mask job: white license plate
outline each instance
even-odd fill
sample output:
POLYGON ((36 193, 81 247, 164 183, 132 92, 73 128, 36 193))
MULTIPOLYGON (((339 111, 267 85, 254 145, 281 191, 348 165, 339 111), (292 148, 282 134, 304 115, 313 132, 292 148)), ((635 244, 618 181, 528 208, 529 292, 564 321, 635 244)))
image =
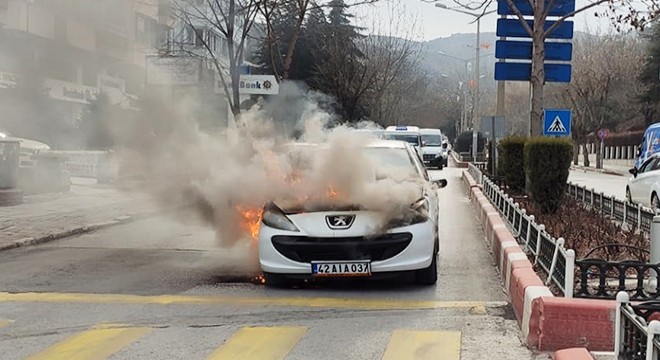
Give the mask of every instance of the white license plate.
POLYGON ((311 266, 312 268, 312 275, 320 277, 324 276, 331 277, 339 277, 362 276, 370 276, 371 274, 370 262, 366 261, 348 261, 344 262, 312 262, 311 266))

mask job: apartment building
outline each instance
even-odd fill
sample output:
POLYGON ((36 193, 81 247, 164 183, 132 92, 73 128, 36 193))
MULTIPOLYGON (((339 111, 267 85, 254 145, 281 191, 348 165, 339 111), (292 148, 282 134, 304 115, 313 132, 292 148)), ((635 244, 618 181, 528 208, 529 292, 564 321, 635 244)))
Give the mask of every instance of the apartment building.
POLYGON ((144 86, 146 57, 157 53, 157 49, 168 29, 168 20, 157 0, 0 0, 0 107, 4 110, 0 122, 16 127, 31 120, 26 117, 35 116, 35 107, 42 106, 51 110, 48 115, 55 113, 64 118, 58 120, 75 122, 93 99, 102 91, 106 94, 112 103, 127 109, 136 108, 144 86), (37 100, 42 94, 47 98, 37 105, 37 100))

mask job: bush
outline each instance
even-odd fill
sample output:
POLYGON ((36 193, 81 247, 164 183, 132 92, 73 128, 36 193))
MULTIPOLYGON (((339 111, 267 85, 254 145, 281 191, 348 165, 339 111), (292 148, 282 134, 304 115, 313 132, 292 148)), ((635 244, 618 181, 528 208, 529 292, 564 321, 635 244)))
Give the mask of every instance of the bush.
POLYGON ((524 154, 525 170, 527 178, 527 186, 528 194, 531 198, 540 208, 543 213, 551 214, 557 211, 563 198, 572 158, 573 147, 569 139, 542 137, 536 137, 528 140, 524 147, 524 154))
MULTIPOLYGON (((473 134, 470 130, 470 132, 464 132, 459 135, 455 141, 454 150, 459 153, 466 152, 472 152, 472 142, 473 134)), ((483 152, 485 144, 485 140, 482 134, 478 132, 478 139, 477 144, 478 148, 478 152, 483 152)))
POLYGON ((500 141, 498 145, 499 156, 498 163, 498 175, 504 177, 508 186, 514 191, 521 192, 525 189, 525 162, 524 160, 526 137, 516 136, 510 136, 500 141))

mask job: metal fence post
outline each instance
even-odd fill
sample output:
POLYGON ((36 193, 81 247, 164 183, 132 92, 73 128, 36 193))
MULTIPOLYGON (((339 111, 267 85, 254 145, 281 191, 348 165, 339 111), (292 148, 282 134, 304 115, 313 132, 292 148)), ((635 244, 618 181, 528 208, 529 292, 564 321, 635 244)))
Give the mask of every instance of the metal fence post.
POLYGON ((535 220, 535 216, 534 215, 530 215, 528 220, 528 224, 527 229, 525 243, 524 252, 527 252, 529 247, 529 243, 531 230, 532 224, 535 220))
MULTIPOLYGON (((524 217, 525 219, 526 213, 526 209, 521 209, 520 212, 521 213, 520 220, 517 232, 519 236, 521 233, 522 226, 523 222, 524 217)), ((519 204, 516 204, 517 207, 519 207, 519 204)))
POLYGON ((599 212, 603 213, 601 212, 603 212, 604 192, 600 192, 600 207, 599 212))
POLYGON ((542 233, 545 232, 545 225, 541 224, 540 226, 539 224, 539 230, 537 234, 537 238, 535 258, 534 264, 536 265, 538 261, 538 258, 540 253, 541 241, 542 233))
POLYGON ((595 190, 592 188, 590 191, 591 194, 590 199, 590 205, 593 210, 594 200, 594 196, 595 190))
POLYGON ((566 252, 565 279, 564 288, 564 297, 569 298, 573 298, 574 286, 574 281, 575 259, 575 251, 572 249, 568 249, 566 252))
POLYGON ((642 205, 640 204, 638 204, 638 208, 637 223, 637 229, 641 229, 642 207, 642 205))
POLYGON ((613 197, 611 198, 610 199, 610 215, 614 220, 614 215, 615 201, 614 197, 613 197))
POLYGON ((656 335, 660 335, 660 321, 656 320, 652 320, 647 327, 647 333, 646 356, 645 360, 654 360, 658 359, 658 355, 656 351, 655 352, 655 347, 653 343, 655 339, 656 335))
POLYGON ((621 345, 624 331, 622 317, 622 307, 626 306, 629 302, 629 294, 623 291, 619 291, 616 296, 616 301, 615 328, 614 351, 615 357, 618 358, 621 352, 621 345))
MULTIPOLYGON (((628 206, 627 205, 627 201, 624 201, 623 204, 623 214, 622 225, 626 225, 627 223, 627 210, 628 206)), ((614 203, 614 199, 613 197, 613 201, 614 203)))
MULTIPOLYGON (((660 216, 657 215, 653 217, 653 221, 651 225, 650 234, 650 264, 656 264, 660 263, 660 216)), ((658 281, 657 280, 659 274, 656 274, 655 271, 651 271, 650 275, 649 284, 654 280, 658 281)))
POLYGON ((559 253, 559 249, 564 245, 565 241, 563 238, 559 238, 556 242, 550 269, 549 270, 545 285, 549 285, 552 281, 552 277, 555 269, 559 253))

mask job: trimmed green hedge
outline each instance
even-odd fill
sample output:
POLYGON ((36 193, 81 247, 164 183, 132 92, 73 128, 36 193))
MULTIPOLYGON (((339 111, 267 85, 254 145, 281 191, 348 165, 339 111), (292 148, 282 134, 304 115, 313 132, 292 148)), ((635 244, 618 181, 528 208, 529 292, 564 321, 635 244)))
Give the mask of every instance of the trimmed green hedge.
POLYGON ((498 163, 498 175, 504 177, 509 188, 514 191, 521 192, 525 189, 526 180, 525 169, 524 151, 527 138, 519 136, 511 136, 501 140, 498 145, 499 156, 498 163))
MULTIPOLYGON (((458 137, 455 142, 454 148, 453 150, 459 153, 464 152, 472 152, 472 146, 473 132, 462 132, 458 137)), ((482 134, 478 132, 478 137, 477 144, 478 146, 477 151, 482 152, 484 148, 485 144, 485 140, 482 134)))
POLYGON ((555 213, 559 207, 564 194, 572 158, 573 148, 571 141, 563 138, 535 137, 528 140, 524 148, 524 154, 525 168, 527 179, 527 187, 528 193, 534 202, 540 207, 542 212, 547 213, 555 213))

